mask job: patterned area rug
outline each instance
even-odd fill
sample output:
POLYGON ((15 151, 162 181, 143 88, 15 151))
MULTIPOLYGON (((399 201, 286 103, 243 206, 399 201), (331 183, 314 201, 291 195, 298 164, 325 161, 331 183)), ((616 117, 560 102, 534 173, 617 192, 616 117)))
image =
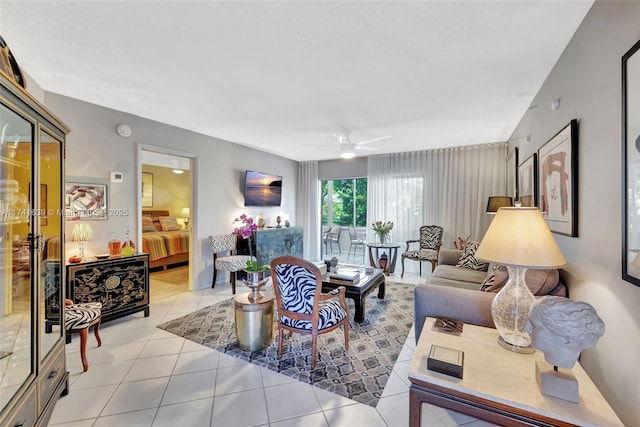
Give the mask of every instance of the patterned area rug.
POLYGON ((157 326, 172 333, 211 348, 289 376, 301 381, 374 407, 377 405, 413 322, 413 285, 386 282, 385 299, 378 299, 376 290, 366 297, 365 321, 361 324, 353 321, 354 306, 352 301, 347 299, 352 319, 350 325, 350 348, 348 352, 344 350, 344 336, 342 328, 319 336, 316 369, 311 372, 311 335, 284 334, 283 355, 280 361, 277 357, 277 331, 274 323, 274 339, 271 345, 264 349, 253 353, 240 349, 236 343, 234 319, 234 304, 232 298, 157 326))

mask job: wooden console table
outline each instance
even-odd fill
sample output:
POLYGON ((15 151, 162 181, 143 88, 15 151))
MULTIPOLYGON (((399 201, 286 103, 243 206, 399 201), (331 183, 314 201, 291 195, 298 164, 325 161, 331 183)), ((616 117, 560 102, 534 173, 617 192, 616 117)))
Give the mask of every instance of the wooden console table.
POLYGON ((497 345, 498 332, 494 329, 465 324, 462 335, 456 336, 432 330, 434 318, 427 318, 423 329, 409 370, 410 390, 410 427, 420 427, 422 403, 429 403, 473 416, 497 424, 507 426, 533 425, 540 426, 624 426, 580 365, 576 363, 572 371, 579 383, 579 404, 541 394, 535 379, 535 360, 545 361, 543 354, 538 351, 532 354, 519 354, 510 352, 497 345), (464 373, 461 379, 427 370, 427 355, 432 344, 464 351, 464 373))
POLYGON ((96 301, 102 303, 102 323, 144 310, 144 316, 149 317, 149 254, 137 254, 129 257, 121 257, 97 260, 67 265, 67 297, 77 303, 96 301))

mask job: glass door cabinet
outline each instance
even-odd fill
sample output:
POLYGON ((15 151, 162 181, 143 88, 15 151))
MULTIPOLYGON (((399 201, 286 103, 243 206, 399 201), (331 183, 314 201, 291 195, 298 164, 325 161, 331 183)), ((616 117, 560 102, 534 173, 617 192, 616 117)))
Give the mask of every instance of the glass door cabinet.
POLYGON ((68 384, 64 348, 64 330, 62 326, 61 303, 64 299, 64 270, 62 263, 64 259, 64 218, 62 193, 64 174, 64 141, 68 128, 21 88, 0 71, 0 427, 47 425, 55 403, 61 394, 67 391, 68 384))

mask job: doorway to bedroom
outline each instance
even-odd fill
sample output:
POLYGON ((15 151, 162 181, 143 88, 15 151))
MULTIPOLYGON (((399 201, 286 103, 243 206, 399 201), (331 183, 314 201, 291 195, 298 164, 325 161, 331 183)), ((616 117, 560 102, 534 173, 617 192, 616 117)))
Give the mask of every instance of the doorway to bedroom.
POLYGON ((189 261, 191 228, 192 178, 191 158, 153 151, 144 148, 141 152, 141 196, 140 200, 141 250, 149 254, 150 264, 150 281, 151 295, 154 300, 189 290, 189 261))

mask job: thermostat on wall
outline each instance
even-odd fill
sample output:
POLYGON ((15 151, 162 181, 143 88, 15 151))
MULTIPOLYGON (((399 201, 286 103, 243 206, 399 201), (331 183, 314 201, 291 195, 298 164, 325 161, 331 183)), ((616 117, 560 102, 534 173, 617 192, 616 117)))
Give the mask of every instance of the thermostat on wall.
POLYGON ((123 173, 121 172, 112 171, 111 174, 111 182, 122 182, 123 180, 123 173))

